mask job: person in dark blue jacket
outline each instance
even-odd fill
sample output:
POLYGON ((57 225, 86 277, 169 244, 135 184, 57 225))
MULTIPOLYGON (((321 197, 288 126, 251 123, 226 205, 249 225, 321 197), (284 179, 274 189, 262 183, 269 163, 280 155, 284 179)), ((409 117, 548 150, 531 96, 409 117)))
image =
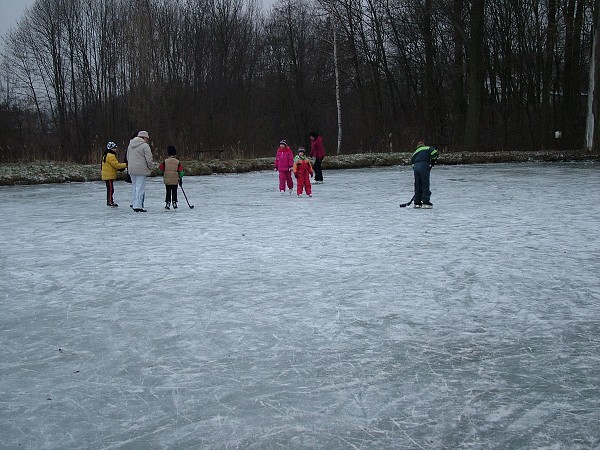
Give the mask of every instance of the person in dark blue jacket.
POLYGON ((415 184, 414 185, 414 208, 432 208, 432 204, 430 201, 431 194, 430 187, 430 170, 435 164, 439 155, 437 150, 434 147, 426 146, 422 140, 418 142, 417 147, 411 158, 411 163, 413 167, 415 184))

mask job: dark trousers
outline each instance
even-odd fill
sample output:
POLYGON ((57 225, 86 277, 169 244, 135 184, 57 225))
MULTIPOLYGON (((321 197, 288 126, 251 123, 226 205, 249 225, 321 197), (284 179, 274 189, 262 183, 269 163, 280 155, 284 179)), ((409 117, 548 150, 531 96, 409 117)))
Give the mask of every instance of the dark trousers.
POLYGON ((315 181, 323 181, 323 177, 322 170, 321 166, 323 158, 316 158, 313 167, 315 175, 315 181))
POLYGON ((107 205, 111 205, 113 204, 114 186, 114 180, 105 180, 106 187, 107 191, 107 205))
POLYGON ((414 187, 414 204, 429 203, 430 201, 431 194, 430 187, 430 167, 428 163, 416 163, 413 168, 414 172, 414 178, 415 182, 414 187))
POLYGON ((175 203, 178 201, 177 198, 178 185, 165 185, 166 189, 166 195, 165 202, 171 202, 175 203))

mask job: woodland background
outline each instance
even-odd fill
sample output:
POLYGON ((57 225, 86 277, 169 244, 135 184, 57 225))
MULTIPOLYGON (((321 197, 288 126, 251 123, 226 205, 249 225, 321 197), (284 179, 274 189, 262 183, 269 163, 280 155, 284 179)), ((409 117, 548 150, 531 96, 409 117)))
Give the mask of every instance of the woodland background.
MULTIPOLYGON (((600 64, 592 52, 594 39, 598 43, 598 3, 586 0, 281 0, 267 7, 251 0, 37 0, 7 35, 0 65, 0 162, 25 162, 47 160, 97 163, 107 141, 112 140, 125 147, 132 133, 142 129, 149 130, 154 151, 160 154, 167 145, 176 145, 182 158, 253 158, 273 155, 280 139, 285 138, 295 147, 308 144, 309 130, 323 134, 328 154, 410 151, 418 138, 453 151, 488 151, 592 148, 585 132, 592 114, 594 135, 599 137, 598 86, 600 64)), ((598 151, 598 138, 592 145, 598 151)))

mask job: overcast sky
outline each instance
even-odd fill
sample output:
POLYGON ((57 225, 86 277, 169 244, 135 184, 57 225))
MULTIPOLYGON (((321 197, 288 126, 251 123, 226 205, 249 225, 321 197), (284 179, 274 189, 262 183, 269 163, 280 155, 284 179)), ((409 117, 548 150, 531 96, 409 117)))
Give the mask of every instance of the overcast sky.
MULTIPOLYGON (((19 20, 27 7, 32 5, 36 0, 0 0, 0 38, 4 37, 11 27, 15 26, 17 21, 19 20)), ((274 3, 274 0, 265 0, 263 4, 268 5, 274 3)), ((0 46, 2 43, 0 39, 0 46)))
POLYGON ((35 0, 0 0, 0 36, 4 37, 10 28, 16 25, 17 20, 20 19, 26 7, 33 4, 35 0))

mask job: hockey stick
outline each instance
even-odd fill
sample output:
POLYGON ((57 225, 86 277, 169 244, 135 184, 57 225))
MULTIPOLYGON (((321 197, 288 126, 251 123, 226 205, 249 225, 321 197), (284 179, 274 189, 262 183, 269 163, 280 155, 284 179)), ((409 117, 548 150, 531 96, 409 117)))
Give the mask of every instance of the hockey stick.
POLYGON ((190 209, 193 209, 194 207, 194 205, 190 205, 190 204, 184 190, 182 186, 182 184, 180 184, 181 189, 183 193, 187 203, 190 209))
POLYGON ((402 208, 409 206, 413 201, 414 199, 414 194, 413 196, 410 200, 409 202, 400 204, 399 206, 402 208))

